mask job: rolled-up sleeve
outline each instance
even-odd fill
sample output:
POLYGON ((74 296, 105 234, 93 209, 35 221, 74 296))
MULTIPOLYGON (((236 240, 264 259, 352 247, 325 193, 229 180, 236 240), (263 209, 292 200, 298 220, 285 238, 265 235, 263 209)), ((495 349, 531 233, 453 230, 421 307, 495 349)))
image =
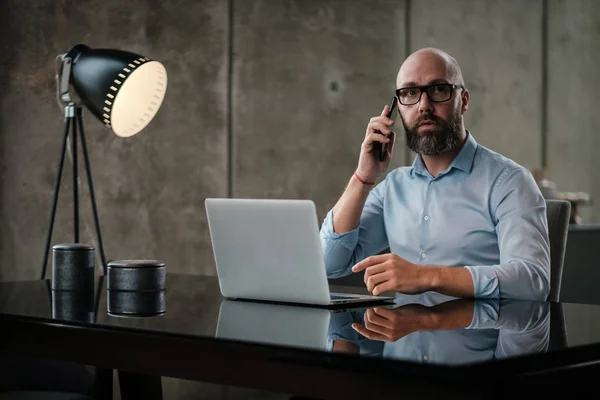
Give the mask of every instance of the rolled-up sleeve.
POLYGON ((512 298, 536 300, 546 300, 550 289, 550 254, 545 200, 530 173, 524 169, 515 169, 504 172, 498 180, 491 193, 490 205, 496 227, 500 257, 499 265, 466 266, 472 276, 476 298, 512 298))
POLYGON ((476 300, 474 310, 474 315, 471 325, 466 329, 497 329, 499 333, 495 354, 497 358, 502 358, 546 351, 549 343, 550 329, 550 314, 549 303, 540 301, 523 301, 512 299, 476 300))
POLYGON ((499 299, 486 299, 484 300, 476 300, 474 303, 474 308, 473 317, 470 325, 465 329, 489 329, 494 328, 499 317, 499 299))
POLYGON ((352 230, 341 234, 335 232, 333 224, 333 209, 328 212, 321 227, 320 236, 326 268, 328 278, 337 278, 351 274, 351 267, 358 262, 367 257, 378 253, 388 247, 388 241, 384 225, 383 199, 385 191, 386 180, 384 180, 369 193, 361 216, 359 226, 352 230))

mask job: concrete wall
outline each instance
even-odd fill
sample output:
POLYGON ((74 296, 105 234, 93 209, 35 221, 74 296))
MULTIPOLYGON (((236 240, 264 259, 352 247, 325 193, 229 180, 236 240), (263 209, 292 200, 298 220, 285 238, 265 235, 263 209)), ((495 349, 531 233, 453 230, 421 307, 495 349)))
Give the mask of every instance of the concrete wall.
POLYGON ((600 86, 600 55, 597 50, 600 45, 600 3, 593 0, 553 0, 548 3, 548 143, 549 174, 561 190, 570 191, 582 191, 590 193, 595 204, 591 207, 583 207, 581 214, 585 221, 600 223, 600 183, 597 172, 600 167, 600 139, 598 132, 600 125, 600 114, 597 107, 598 101, 597 91, 600 86))
MULTIPOLYGON (((600 5, 591 0, 474 1, 464 0, 378 1, 214 0, 170 2, 148 1, 117 2, 23 1, 9 0, 1 4, 0 68, 0 154, 0 280, 34 279, 41 265, 62 131, 62 116, 54 98, 54 57, 80 41, 94 47, 114 47, 132 50, 162 61, 169 72, 168 96, 154 121, 139 135, 125 140, 113 136, 88 114, 85 123, 107 258, 157 258, 167 261, 172 272, 215 274, 203 203, 208 196, 307 198, 315 200, 320 220, 336 201, 355 166, 366 123, 389 101, 398 67, 407 54, 423 46, 437 46, 450 52, 460 63, 472 98, 465 122, 479 142, 532 169, 541 166, 545 154, 550 178, 563 190, 600 194, 594 175, 598 142, 593 131, 599 124, 594 101, 599 77, 596 66, 600 5)), ((72 180, 69 156, 64 174, 53 243, 72 241, 72 180)), ((86 180, 80 163, 82 240, 96 245, 86 180)), ((401 133, 392 168, 412 162, 401 133)), ((600 205, 582 209, 585 222, 600 221, 600 205)))
POLYGON ((456 58, 463 72, 465 83, 471 94, 469 109, 465 115, 465 124, 478 142, 513 159, 530 169, 541 165, 541 103, 542 27, 542 0, 518 1, 478 1, 464 0, 444 2, 434 0, 412 1, 411 50, 430 46, 444 49, 456 58))
MULTIPOLYGON (((405 5, 403 1, 339 2, 335 1, 256 0, 234 2, 233 61, 233 165, 232 187, 234 197, 306 198, 315 200, 321 220, 343 191, 357 163, 360 148, 368 120, 378 114, 394 95, 396 72, 405 55, 405 5)), ((399 166, 404 164, 403 142, 399 141, 394 163, 399 166)))

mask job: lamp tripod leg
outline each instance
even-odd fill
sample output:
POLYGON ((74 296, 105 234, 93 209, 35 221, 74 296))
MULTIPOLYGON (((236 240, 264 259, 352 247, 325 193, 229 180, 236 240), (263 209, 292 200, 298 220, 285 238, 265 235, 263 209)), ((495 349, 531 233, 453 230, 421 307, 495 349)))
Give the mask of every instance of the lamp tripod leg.
POLYGON ((77 113, 73 119, 72 117, 72 150, 73 172, 73 201, 74 223, 74 243, 79 243, 79 211, 78 170, 78 166, 77 129, 77 125, 76 121, 78 117, 77 113))
POLYGON ((81 144, 84 157, 87 176, 88 183, 90 191, 90 195, 95 223, 98 242, 104 275, 106 275, 107 271, 107 265, 104 252, 101 232, 95 198, 95 194, 93 186, 93 182, 91 173, 91 169, 87 149, 84 132, 81 114, 79 112, 77 115, 77 120, 79 127, 79 131, 81 140, 81 144))
POLYGON ((58 197, 61 181, 63 167, 69 132, 69 124, 72 118, 68 117, 65 117, 64 128, 64 132, 61 152, 54 189, 54 193, 51 214, 46 243, 43 261, 41 269, 40 279, 45 279, 48 256, 52 235, 57 205, 58 197))

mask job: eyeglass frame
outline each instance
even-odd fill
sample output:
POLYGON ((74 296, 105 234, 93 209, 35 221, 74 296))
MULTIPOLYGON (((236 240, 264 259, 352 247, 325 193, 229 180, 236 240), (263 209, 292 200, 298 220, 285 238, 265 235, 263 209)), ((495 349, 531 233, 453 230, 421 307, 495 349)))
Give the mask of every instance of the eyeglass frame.
POLYGON ((419 103, 421 99, 423 93, 427 91, 430 87, 439 86, 450 86, 450 95, 448 99, 444 100, 438 101, 432 99, 428 93, 427 95, 429 100, 435 103, 440 103, 449 101, 452 97, 455 89, 461 89, 466 90, 465 86, 460 84, 444 83, 434 83, 434 84, 418 86, 409 86, 396 89, 395 93, 398 101, 400 105, 409 106, 414 105, 419 103), (421 90, 420 91, 419 99, 415 103, 407 104, 402 103, 401 99, 399 94, 401 90, 408 89, 413 89, 413 88, 421 90))

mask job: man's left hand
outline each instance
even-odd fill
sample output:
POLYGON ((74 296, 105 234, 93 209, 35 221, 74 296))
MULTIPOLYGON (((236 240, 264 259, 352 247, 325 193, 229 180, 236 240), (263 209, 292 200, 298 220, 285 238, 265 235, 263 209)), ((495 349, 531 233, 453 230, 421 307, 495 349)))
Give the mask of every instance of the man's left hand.
POLYGON ((369 257, 356 264, 351 270, 356 273, 365 270, 364 281, 370 293, 377 295, 387 291, 394 291, 409 294, 419 294, 424 292, 430 290, 431 286, 424 271, 424 267, 410 262, 394 254, 383 254, 369 257))

